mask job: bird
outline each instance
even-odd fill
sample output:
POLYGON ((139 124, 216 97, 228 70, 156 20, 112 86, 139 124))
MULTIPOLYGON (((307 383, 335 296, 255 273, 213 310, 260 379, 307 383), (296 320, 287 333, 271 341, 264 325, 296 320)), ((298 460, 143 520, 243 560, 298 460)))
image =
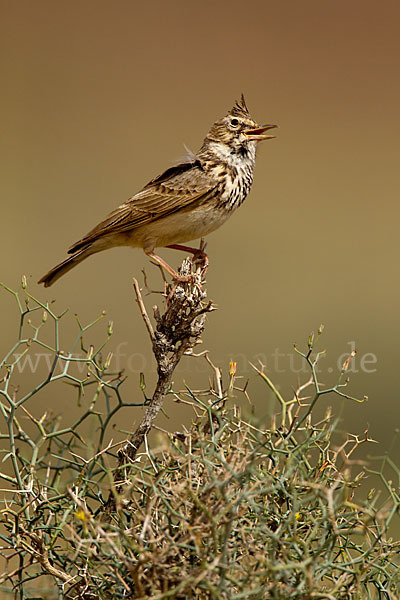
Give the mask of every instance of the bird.
POLYGON ((217 120, 209 130, 199 151, 190 155, 177 164, 168 168, 164 172, 153 179, 131 198, 119 206, 82 238, 68 249, 69 257, 46 273, 38 282, 48 287, 89 256, 113 247, 126 246, 142 248, 145 254, 172 276, 174 282, 189 282, 193 276, 178 274, 171 266, 155 253, 155 249, 165 247, 184 251, 193 255, 192 260, 201 260, 206 268, 208 264, 208 258, 202 246, 195 248, 185 245, 189 241, 201 238, 220 227, 245 200, 252 186, 257 146, 262 141, 276 137, 265 132, 278 126, 273 124, 260 125, 250 116, 243 93, 225 116, 217 120))

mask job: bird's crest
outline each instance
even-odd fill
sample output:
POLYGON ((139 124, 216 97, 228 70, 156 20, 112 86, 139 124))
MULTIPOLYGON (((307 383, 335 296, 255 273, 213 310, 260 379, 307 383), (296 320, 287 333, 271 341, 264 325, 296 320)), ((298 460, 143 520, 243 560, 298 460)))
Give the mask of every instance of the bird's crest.
POLYGON ((238 116, 249 116, 249 112, 246 103, 243 93, 241 96, 240 100, 236 102, 233 108, 231 109, 230 114, 238 116))

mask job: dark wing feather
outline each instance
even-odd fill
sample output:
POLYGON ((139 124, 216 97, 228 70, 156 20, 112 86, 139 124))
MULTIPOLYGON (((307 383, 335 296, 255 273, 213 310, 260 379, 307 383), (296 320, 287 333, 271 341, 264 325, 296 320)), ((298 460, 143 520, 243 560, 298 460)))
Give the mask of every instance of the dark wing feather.
POLYGON ((203 170, 199 162, 183 163, 170 168, 147 184, 143 189, 115 210, 85 236, 68 250, 69 253, 74 253, 83 247, 90 244, 104 235, 115 234, 125 232, 146 224, 154 220, 185 208, 193 202, 204 201, 215 191, 215 181, 211 182, 209 177, 203 170))

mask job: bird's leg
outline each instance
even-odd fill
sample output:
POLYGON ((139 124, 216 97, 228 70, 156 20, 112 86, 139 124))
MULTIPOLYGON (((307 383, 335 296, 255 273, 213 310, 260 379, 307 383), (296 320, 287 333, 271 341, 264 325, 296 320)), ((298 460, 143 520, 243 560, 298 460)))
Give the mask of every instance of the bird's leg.
POLYGON ((205 251, 206 245, 202 239, 199 248, 195 248, 188 246, 177 244, 168 245, 167 248, 179 250, 193 254, 192 262, 196 262, 198 259, 203 265, 202 271, 205 273, 209 265, 209 260, 207 255, 205 251))
POLYGON ((173 280, 179 283, 189 283, 194 281, 194 275, 187 275, 183 276, 178 273, 167 263, 160 257, 153 252, 146 252, 146 254, 172 276, 173 280))

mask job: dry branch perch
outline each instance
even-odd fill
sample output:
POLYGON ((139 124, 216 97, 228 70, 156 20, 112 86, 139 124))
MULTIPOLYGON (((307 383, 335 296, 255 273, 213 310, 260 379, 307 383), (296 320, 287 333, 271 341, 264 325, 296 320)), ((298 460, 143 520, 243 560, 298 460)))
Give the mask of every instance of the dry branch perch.
POLYGON ((151 400, 139 425, 119 451, 117 468, 114 473, 114 487, 111 491, 105 507, 105 513, 109 514, 116 510, 116 499, 129 475, 130 469, 130 464, 134 461, 139 448, 150 431, 153 423, 161 408, 165 397, 170 387, 173 373, 183 355, 199 343, 201 334, 204 330, 206 314, 214 309, 212 303, 206 301, 206 291, 201 285, 204 281, 203 272, 200 265, 194 270, 191 260, 185 259, 179 270, 180 275, 195 275, 194 283, 167 284, 166 293, 167 297, 165 310, 161 315, 158 307, 154 307, 155 330, 146 311, 137 279, 133 280, 134 289, 141 314, 149 334, 157 366, 158 380, 151 400))

